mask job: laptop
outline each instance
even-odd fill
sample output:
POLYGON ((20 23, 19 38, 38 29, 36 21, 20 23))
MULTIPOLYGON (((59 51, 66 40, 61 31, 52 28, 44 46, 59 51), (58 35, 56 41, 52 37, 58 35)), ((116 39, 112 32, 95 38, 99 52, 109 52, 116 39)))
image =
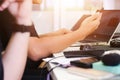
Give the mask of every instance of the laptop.
MULTIPOLYGON (((103 10, 99 12, 103 13, 102 14, 101 21, 100 19, 100 24, 97 30, 96 30, 91 34, 86 37, 83 41, 79 41, 84 43, 99 42, 105 42, 109 43, 117 29, 120 25, 119 23, 120 21, 120 10, 103 10)), ((91 15, 83 15, 78 21, 72 28, 71 30, 73 31, 77 29, 78 29, 81 24, 83 20, 89 16, 91 15)))

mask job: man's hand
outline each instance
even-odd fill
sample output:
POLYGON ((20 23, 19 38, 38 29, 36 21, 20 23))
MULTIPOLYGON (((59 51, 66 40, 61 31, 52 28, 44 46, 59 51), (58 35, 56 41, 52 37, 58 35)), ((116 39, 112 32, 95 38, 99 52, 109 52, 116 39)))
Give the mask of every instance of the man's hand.
POLYGON ((17 1, 18 0, 4 0, 2 4, 0 6, 0 11, 2 11, 7 8, 10 4, 17 1))
POLYGON ((32 23, 31 17, 32 9, 32 0, 4 0, 2 4, 0 6, 0 11, 2 11, 6 9, 7 7, 9 11, 16 19, 16 22, 21 25, 25 25, 23 24, 27 25, 31 25, 32 23))
POLYGON ((97 13, 85 19, 82 23, 79 29, 77 29, 85 33, 86 36, 90 34, 97 29, 100 23, 100 21, 102 14, 101 13, 97 13))

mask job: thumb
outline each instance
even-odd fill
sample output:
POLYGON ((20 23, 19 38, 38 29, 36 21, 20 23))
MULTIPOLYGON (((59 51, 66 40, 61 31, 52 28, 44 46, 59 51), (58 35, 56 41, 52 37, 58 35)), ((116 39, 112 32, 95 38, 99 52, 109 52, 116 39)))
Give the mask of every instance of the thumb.
POLYGON ((97 19, 100 20, 101 18, 101 14, 99 13, 95 13, 95 14, 89 17, 88 19, 91 21, 93 21, 97 19))

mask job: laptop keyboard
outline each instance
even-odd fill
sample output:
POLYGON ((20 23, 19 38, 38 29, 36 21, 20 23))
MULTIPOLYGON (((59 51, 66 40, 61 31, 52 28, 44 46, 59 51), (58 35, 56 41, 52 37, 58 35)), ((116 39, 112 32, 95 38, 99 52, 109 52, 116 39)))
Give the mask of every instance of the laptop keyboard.
POLYGON ((78 50, 68 51, 64 51, 64 55, 66 58, 77 57, 95 57, 99 59, 101 58, 101 55, 105 52, 103 51, 114 50, 120 50, 120 48, 113 48, 106 45, 93 45, 90 50, 78 50))
POLYGON ((80 57, 94 57, 101 58, 101 57, 104 52, 104 50, 87 50, 83 51, 82 49, 82 51, 80 50, 78 51, 66 51, 64 52, 64 56, 67 58, 80 57))
POLYGON ((120 50, 120 48, 117 48, 111 47, 108 45, 92 45, 92 47, 90 47, 94 50, 116 50, 114 49, 120 50))

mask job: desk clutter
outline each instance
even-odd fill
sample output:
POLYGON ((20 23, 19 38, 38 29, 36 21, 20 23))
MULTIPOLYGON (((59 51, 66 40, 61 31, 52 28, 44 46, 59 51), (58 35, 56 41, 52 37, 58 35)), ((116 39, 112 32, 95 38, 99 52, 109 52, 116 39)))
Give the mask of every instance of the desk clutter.
POLYGON ((115 74, 120 74, 120 64, 115 66, 109 66, 103 65, 103 64, 100 60, 99 62, 93 63, 93 69, 102 71, 109 72, 115 74))
POLYGON ((68 51, 64 52, 65 57, 69 58, 74 57, 89 57, 87 58, 78 60, 72 61, 69 63, 73 66, 68 68, 68 72, 70 72, 70 73, 82 76, 87 77, 91 79, 98 80, 107 80, 105 79, 109 80, 107 79, 112 80, 120 80, 120 49, 117 48, 117 50, 113 49, 109 50, 103 49, 105 50, 89 50, 73 51, 68 51), (118 75, 119 75, 119 78, 118 79, 112 78, 117 75, 118 75))
POLYGON ((54 71, 50 74, 55 73, 51 76, 53 76, 54 80, 56 80, 56 77, 61 79, 63 78, 67 80, 120 80, 120 48, 118 47, 112 47, 108 45, 102 46, 104 45, 93 45, 89 47, 92 47, 88 49, 88 48, 84 50, 80 50, 80 47, 75 45, 75 48, 74 46, 68 47, 71 49, 63 50, 65 51, 58 53, 60 54, 53 57, 44 59, 44 61, 48 63, 49 65, 49 72, 54 71), (63 74, 62 76, 60 75, 63 74), (68 76, 70 77, 65 77, 68 76))

